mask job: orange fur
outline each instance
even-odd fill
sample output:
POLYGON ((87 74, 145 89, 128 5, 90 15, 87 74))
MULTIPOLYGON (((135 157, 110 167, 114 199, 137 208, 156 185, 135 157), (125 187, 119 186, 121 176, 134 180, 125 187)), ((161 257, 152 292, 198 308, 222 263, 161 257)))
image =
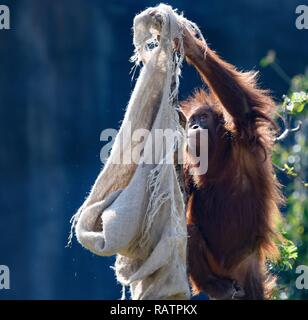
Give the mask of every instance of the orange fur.
POLYGON ((257 88, 255 74, 240 72, 217 56, 210 48, 204 61, 203 55, 188 58, 194 65, 210 89, 210 93, 200 90, 181 104, 183 113, 188 121, 191 116, 204 112, 210 113, 215 123, 215 132, 209 132, 209 163, 206 175, 189 175, 191 163, 190 154, 186 151, 184 168, 186 188, 188 194, 187 219, 189 236, 188 243, 188 259, 190 276, 194 292, 206 291, 211 297, 218 298, 226 297, 223 290, 231 292, 229 279, 234 279, 245 291, 244 299, 262 299, 270 296, 271 286, 265 265, 266 259, 275 259, 279 255, 274 239, 279 237, 275 230, 275 226, 280 216, 278 207, 283 201, 280 191, 280 187, 274 175, 271 159, 271 152, 273 144, 274 124, 271 116, 276 107, 268 92, 257 88))

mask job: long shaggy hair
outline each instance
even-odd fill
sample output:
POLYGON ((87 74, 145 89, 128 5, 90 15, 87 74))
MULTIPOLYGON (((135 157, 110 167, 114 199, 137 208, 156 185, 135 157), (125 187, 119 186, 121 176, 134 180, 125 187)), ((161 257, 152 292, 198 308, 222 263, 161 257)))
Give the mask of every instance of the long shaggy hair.
POLYGON ((266 271, 266 259, 277 259, 279 252, 275 243, 282 238, 275 230, 280 217, 278 208, 283 202, 280 186, 274 174, 271 156, 276 125, 271 117, 276 106, 267 91, 256 88, 256 73, 249 72, 243 73, 239 72, 231 65, 220 59, 214 52, 210 52, 206 60, 207 66, 205 70, 197 69, 210 87, 210 91, 198 90, 185 101, 181 103, 181 109, 187 120, 205 106, 209 107, 215 123, 215 132, 209 135, 208 171, 203 175, 190 175, 191 159, 188 151, 185 155, 185 182, 188 195, 187 218, 189 237, 189 267, 192 286, 195 293, 207 290, 203 280, 210 273, 218 277, 235 279, 245 290, 245 299, 260 299, 269 297, 275 281, 266 271))

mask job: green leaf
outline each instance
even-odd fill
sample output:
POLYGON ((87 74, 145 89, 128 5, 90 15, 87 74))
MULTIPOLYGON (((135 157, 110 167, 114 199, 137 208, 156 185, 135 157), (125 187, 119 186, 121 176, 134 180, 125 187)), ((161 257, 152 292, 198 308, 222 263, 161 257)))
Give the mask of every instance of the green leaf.
POLYGON ((265 57, 261 59, 260 62, 260 66, 263 68, 267 67, 269 64, 268 59, 267 61, 266 57, 265 57))
POLYGON ((269 50, 266 56, 261 59, 259 64, 260 64, 261 67, 264 68, 275 62, 276 56, 276 52, 273 50, 269 50))
POLYGON ((294 106, 293 111, 298 112, 296 113, 300 113, 304 110, 305 104, 305 102, 301 102, 303 103, 295 103, 294 106))
POLYGON ((289 175, 295 177, 298 175, 294 170, 294 167, 290 167, 288 164, 284 164, 284 167, 286 171, 285 171, 287 175, 289 175))

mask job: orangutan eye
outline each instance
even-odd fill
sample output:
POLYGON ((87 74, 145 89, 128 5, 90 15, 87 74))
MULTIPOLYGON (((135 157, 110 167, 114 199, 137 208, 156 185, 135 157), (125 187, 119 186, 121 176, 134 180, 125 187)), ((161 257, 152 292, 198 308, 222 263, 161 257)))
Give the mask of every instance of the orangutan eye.
POLYGON ((201 115, 200 118, 201 123, 202 122, 206 122, 207 118, 207 115, 201 115))

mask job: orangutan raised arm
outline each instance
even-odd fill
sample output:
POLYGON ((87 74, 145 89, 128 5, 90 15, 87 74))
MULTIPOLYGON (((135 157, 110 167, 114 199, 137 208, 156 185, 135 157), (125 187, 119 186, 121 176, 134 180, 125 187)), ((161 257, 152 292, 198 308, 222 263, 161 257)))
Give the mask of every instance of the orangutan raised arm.
POLYGON ((194 66, 201 76, 204 81, 220 101, 224 107, 233 118, 235 124, 240 130, 242 126, 254 124, 258 120, 270 122, 274 127, 275 125, 270 116, 276 106, 266 90, 262 90, 257 87, 256 80, 256 72, 240 72, 231 64, 221 59, 213 50, 209 48, 201 41, 193 37, 189 31, 186 31, 184 40, 186 43, 186 55, 188 62, 194 66))
POLYGON ((187 121, 187 147, 185 151, 184 176, 188 190, 188 200, 186 213, 188 229, 188 262, 190 279, 195 293, 204 291, 214 298, 231 298, 229 294, 233 291, 232 297, 246 299, 263 299, 269 297, 273 282, 269 282, 266 267, 266 260, 277 256, 278 252, 274 239, 278 236, 274 229, 279 217, 278 207, 282 200, 278 184, 273 174, 271 155, 273 136, 271 128, 274 124, 271 114, 275 106, 267 92, 257 87, 254 73, 248 72, 244 73, 237 71, 235 67, 221 59, 217 54, 186 30, 184 34, 184 48, 186 57, 189 63, 193 64, 209 88, 208 92, 204 90, 198 90, 190 97, 181 103, 181 110, 187 121), (198 151, 208 147, 205 153, 208 157, 208 171, 202 173, 192 170, 195 166, 193 155, 190 151, 195 145, 198 151), (194 137, 200 136, 204 128, 208 131, 208 146, 201 144, 201 140, 193 141, 194 137))

